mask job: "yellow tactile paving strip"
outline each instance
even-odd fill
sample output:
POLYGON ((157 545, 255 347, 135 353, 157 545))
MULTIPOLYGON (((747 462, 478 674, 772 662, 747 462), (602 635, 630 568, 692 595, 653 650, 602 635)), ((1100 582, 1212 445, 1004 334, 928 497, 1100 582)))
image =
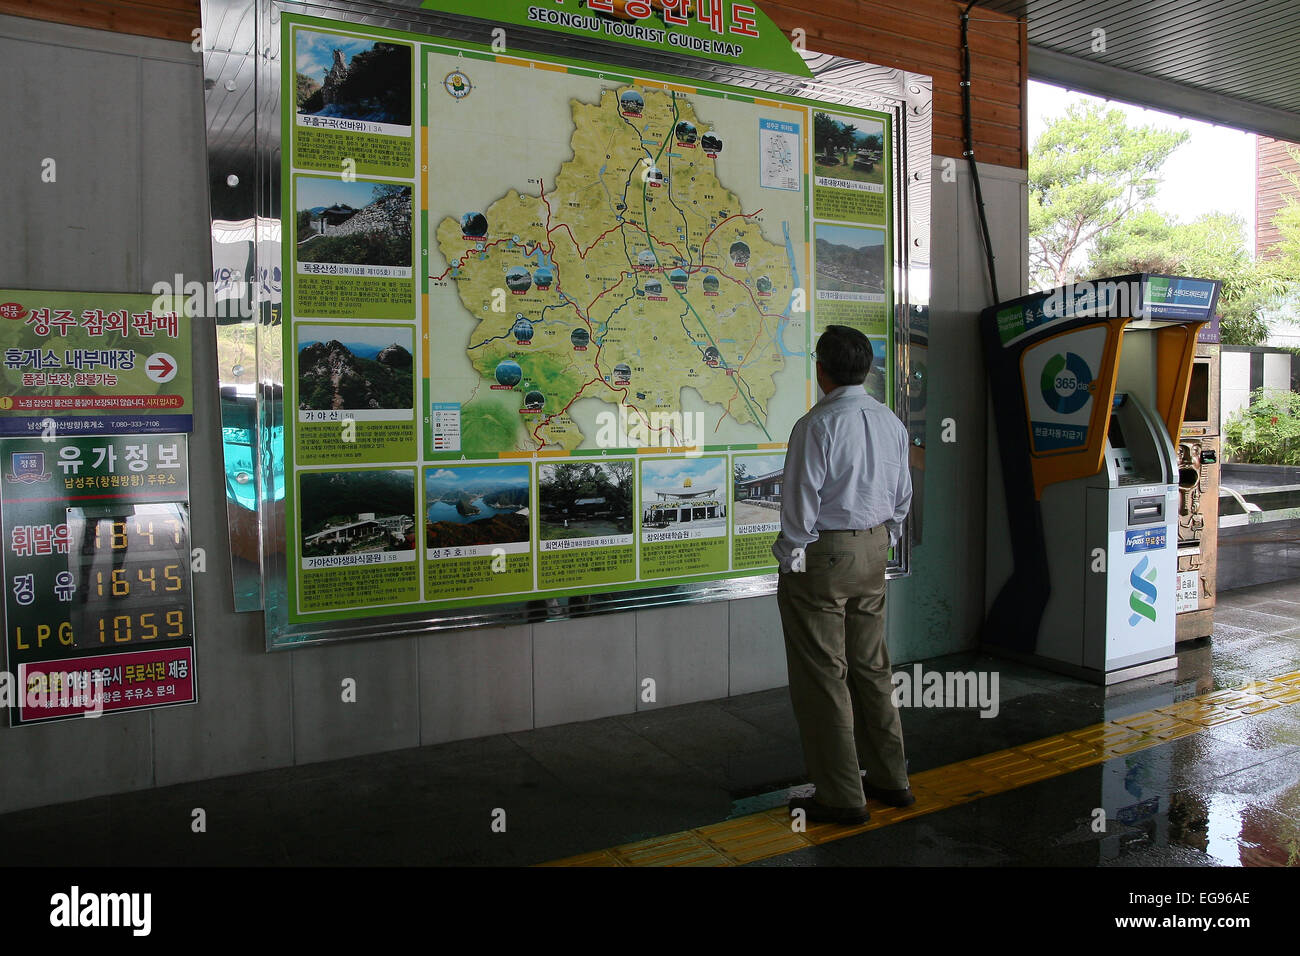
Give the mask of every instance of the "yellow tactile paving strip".
POLYGON ((1067 773, 1285 705, 1300 702, 1300 674, 1299 670, 1230 689, 1212 692, 1174 704, 915 774, 909 779, 917 803, 901 810, 871 801, 871 820, 860 826, 809 823, 805 832, 794 832, 788 810, 781 807, 716 824, 541 864, 547 866, 735 866, 834 841, 1067 773))

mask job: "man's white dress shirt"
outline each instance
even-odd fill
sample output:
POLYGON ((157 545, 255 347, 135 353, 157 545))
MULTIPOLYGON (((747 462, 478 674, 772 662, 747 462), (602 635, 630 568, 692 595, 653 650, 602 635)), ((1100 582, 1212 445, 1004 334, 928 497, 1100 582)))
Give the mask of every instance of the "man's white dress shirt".
POLYGON ((884 523, 889 531, 891 545, 896 544, 913 495, 908 463, 909 442, 905 427, 888 407, 868 395, 862 385, 840 386, 828 394, 794 425, 789 441, 782 487, 781 532, 772 549, 782 572, 789 572, 797 549, 805 549, 819 538, 821 530, 864 530, 884 523))

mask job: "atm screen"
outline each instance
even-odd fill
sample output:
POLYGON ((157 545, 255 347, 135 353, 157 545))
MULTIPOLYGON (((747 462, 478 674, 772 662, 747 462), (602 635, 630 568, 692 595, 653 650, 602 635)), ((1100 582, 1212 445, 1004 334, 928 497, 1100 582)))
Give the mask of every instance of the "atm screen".
POLYGON ((1210 367, 1208 362, 1197 361, 1193 365, 1184 421, 1195 423, 1208 423, 1210 415, 1209 410, 1209 377, 1210 367))
POLYGON ((1127 443, 1125 438, 1117 416, 1112 414, 1109 424, 1108 437, 1112 449, 1120 449, 1127 448, 1127 443))

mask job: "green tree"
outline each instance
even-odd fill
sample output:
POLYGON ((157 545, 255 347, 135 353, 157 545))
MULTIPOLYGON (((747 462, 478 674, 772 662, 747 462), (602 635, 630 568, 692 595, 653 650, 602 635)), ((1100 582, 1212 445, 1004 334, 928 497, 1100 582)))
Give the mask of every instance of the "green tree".
POLYGON ((1144 209, 1132 214, 1098 238, 1090 258, 1089 278, 1136 272, 1176 274, 1218 279, 1235 284, 1243 282, 1251 269, 1251 259, 1245 244, 1245 223, 1239 216, 1210 212, 1186 224, 1155 209, 1144 209))
POLYGON ((1229 416, 1224 428, 1224 453, 1234 462, 1265 464, 1300 465, 1300 393, 1258 389, 1252 392, 1249 406, 1229 416))
POLYGON ((831 156, 834 147, 837 130, 837 126, 828 114, 821 112, 814 112, 814 147, 818 158, 831 156))
POLYGON ((841 153, 841 163, 846 165, 849 161, 849 152, 856 149, 858 130, 854 124, 845 124, 839 128, 835 146, 841 153))
POLYGON ((603 463, 610 476, 611 480, 607 494, 613 512, 619 515, 630 514, 633 506, 633 489, 634 467, 631 461, 618 460, 611 462, 603 463))
POLYGON ((1246 245, 1245 221, 1234 215, 1209 212, 1185 224, 1155 209, 1143 209, 1131 215, 1097 239, 1085 277, 1093 279, 1130 273, 1147 272, 1189 276, 1221 280, 1219 310, 1223 318, 1221 333, 1226 345, 1259 345, 1268 337, 1268 325, 1261 313, 1283 289, 1278 272, 1267 263, 1254 263, 1246 245))
MULTIPOLYGON (((1252 260, 1242 218, 1220 213, 1205 214, 1186 224, 1149 207, 1133 213, 1097 238, 1085 278, 1096 278, 1138 272, 1164 273, 1217 279, 1223 282, 1218 306, 1223 319, 1221 333, 1223 344, 1252 346, 1265 344, 1271 330, 1267 315, 1286 311, 1288 290, 1294 291, 1300 276, 1300 202, 1287 195, 1286 204, 1272 220, 1283 236, 1264 259, 1252 260)), ((1300 183, 1291 177, 1299 195, 1300 183)))
POLYGON ((296 90, 296 105, 300 108, 306 101, 309 98, 321 88, 321 83, 299 72, 295 74, 296 90))
MULTIPOLYGON (((1300 279, 1300 202, 1294 196, 1284 195, 1284 207, 1277 212, 1272 220, 1280 235, 1280 240, 1268 250, 1282 260, 1286 271, 1293 277, 1300 279)), ((1300 182, 1296 182, 1297 190, 1300 193, 1300 182)))
POLYGON ((1159 170, 1174 150, 1188 140, 1190 134, 1147 125, 1130 127, 1122 111, 1077 101, 1047 127, 1035 143, 1029 159, 1029 209, 1030 265, 1034 280, 1042 287, 1060 285, 1074 280, 1085 253, 1096 238, 1111 229, 1151 199, 1160 183, 1159 170))
POLYGON ((544 499, 558 510, 572 505, 581 495, 583 477, 581 465, 577 463, 563 463, 556 465, 550 479, 541 481, 541 489, 544 499))

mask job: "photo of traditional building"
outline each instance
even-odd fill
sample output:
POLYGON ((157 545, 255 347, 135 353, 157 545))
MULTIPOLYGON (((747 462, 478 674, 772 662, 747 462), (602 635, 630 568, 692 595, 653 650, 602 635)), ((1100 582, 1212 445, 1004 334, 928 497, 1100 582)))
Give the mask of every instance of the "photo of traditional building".
POLYGON ((719 496, 717 487, 694 488, 689 477, 682 487, 649 489, 648 494, 654 495, 655 500, 643 507, 643 526, 650 528, 666 528, 673 524, 706 521, 710 519, 725 519, 727 513, 726 505, 719 496))
POLYGON ((303 557, 334 556, 367 552, 386 552, 412 550, 415 546, 414 475, 401 469, 304 473, 302 477, 299 494, 303 509, 301 545, 303 557))
POLYGON ((411 515, 398 515, 379 518, 372 512, 359 514, 356 521, 330 526, 318 532, 304 537, 304 544, 309 547, 324 547, 366 542, 381 542, 386 535, 392 539, 394 544, 404 542, 406 534, 415 526, 411 515))
POLYGON ((359 265, 410 266, 412 259, 412 187, 406 184, 364 180, 346 180, 298 174, 294 179, 296 257, 299 261, 359 265))
POLYGON ((781 493, 783 474, 783 469, 747 479, 736 484, 736 498, 738 502, 742 500, 755 501, 779 501, 781 493))
POLYGON ((344 203, 337 203, 312 215, 312 224, 318 234, 327 235, 356 215, 357 210, 344 203))
POLYGON ((532 287, 532 275, 525 269, 521 267, 513 267, 507 272, 505 277, 508 288, 514 292, 526 292, 532 287))
POLYGON ((634 503, 634 463, 625 460, 569 462, 539 466, 539 485, 540 537, 544 540, 563 538, 601 538, 613 535, 630 535, 633 529, 634 503))
POLYGON ((785 455, 737 455, 733 460, 732 474, 733 482, 733 521, 737 528, 749 525, 770 524, 779 522, 782 497, 785 455))

